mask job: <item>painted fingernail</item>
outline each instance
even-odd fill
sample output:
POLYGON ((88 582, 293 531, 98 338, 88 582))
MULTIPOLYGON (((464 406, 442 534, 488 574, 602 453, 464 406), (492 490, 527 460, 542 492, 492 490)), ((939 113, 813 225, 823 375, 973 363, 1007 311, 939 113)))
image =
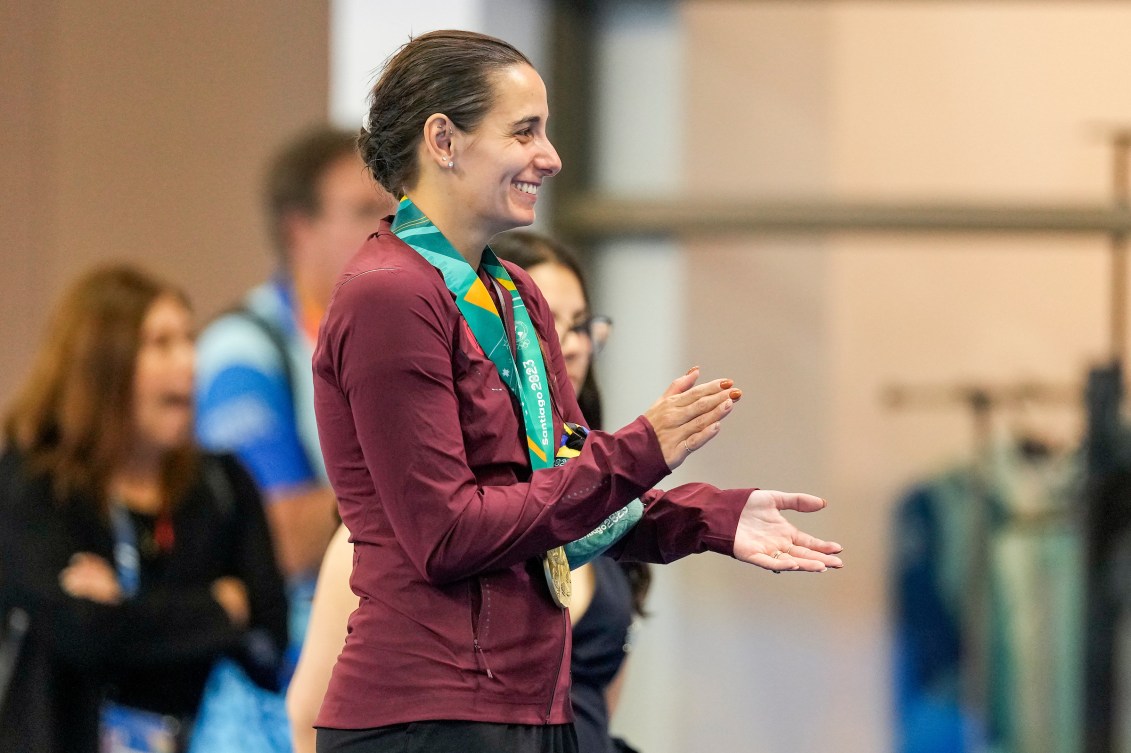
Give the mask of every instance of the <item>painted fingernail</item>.
POLYGON ((720 389, 728 389, 732 387, 734 383, 733 380, 728 379, 724 379, 720 384, 720 389))
POLYGON ((689 375, 701 368, 697 365, 695 365, 688 370, 687 375, 689 375))
POLYGON ((730 391, 730 398, 735 401, 737 401, 741 399, 743 393, 742 393, 741 389, 735 389, 730 391))

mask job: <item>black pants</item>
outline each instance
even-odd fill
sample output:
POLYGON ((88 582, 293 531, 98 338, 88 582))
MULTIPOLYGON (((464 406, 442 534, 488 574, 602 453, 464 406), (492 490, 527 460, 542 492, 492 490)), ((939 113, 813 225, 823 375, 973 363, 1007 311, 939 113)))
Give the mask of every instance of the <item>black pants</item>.
POLYGON ((321 728, 317 730, 317 753, 578 753, 577 740, 572 724, 556 725, 517 725, 462 721, 425 721, 361 730, 345 730, 321 728))

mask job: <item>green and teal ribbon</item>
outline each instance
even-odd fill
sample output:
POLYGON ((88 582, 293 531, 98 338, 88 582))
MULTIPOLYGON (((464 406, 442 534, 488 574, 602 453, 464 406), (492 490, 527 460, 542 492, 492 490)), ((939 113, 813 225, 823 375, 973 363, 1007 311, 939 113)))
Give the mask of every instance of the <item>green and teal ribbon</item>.
MULTIPOLYGON (((564 550, 571 570, 575 570, 604 553, 632 529, 642 517, 644 508, 640 499, 634 499, 627 505, 608 516, 599 526, 582 538, 565 545, 564 550)), ((562 441, 554 462, 555 466, 563 465, 570 459, 579 455, 589 433, 585 427, 566 422, 563 427, 562 441)))
POLYGON ((552 406, 547 373, 535 329, 520 295, 509 274, 489 247, 485 247, 481 263, 485 269, 511 297, 515 322, 515 340, 521 366, 515 362, 501 316, 486 286, 473 268, 406 195, 401 201, 392 226, 393 232, 441 272, 449 290, 454 294, 457 306, 483 351, 494 364, 502 380, 518 399, 523 410, 529 458, 534 471, 552 466, 555 449, 552 406))
MULTIPOLYGON (((515 284, 490 247, 484 249, 481 263, 490 276, 511 296, 515 322, 515 339, 520 363, 516 363, 502 318, 486 286, 473 268, 407 195, 401 201, 392 225, 393 233, 440 271, 472 333, 487 356, 494 364, 502 380, 519 401, 523 411, 528 452, 533 472, 560 464, 579 453, 586 434, 581 426, 568 425, 560 448, 555 452, 552 405, 546 368, 535 329, 515 284)), ((632 528, 643 515, 643 505, 638 499, 614 513, 590 534, 565 546, 565 553, 573 570, 607 550, 632 528)))

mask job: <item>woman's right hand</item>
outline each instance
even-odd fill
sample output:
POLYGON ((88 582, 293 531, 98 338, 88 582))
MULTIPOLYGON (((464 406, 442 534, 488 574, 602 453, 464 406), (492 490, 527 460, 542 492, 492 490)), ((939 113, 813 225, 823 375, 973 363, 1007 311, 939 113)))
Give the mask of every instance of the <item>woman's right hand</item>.
POLYGON ((721 420, 727 416, 743 394, 730 379, 718 379, 696 386, 700 368, 694 366, 688 373, 674 380, 661 397, 644 414, 656 433, 666 463, 671 470, 677 468, 691 453, 704 445, 718 434, 721 420))
POLYGON ((230 576, 225 576, 213 581, 211 589, 213 598, 221 605, 234 625, 240 628, 246 628, 250 620, 250 607, 246 587, 241 579, 230 576))
POLYGON ((104 558, 89 552, 78 552, 71 557, 68 566, 59 573, 59 583, 63 590, 72 597, 85 599, 108 605, 119 604, 122 600, 122 592, 115 570, 104 558))

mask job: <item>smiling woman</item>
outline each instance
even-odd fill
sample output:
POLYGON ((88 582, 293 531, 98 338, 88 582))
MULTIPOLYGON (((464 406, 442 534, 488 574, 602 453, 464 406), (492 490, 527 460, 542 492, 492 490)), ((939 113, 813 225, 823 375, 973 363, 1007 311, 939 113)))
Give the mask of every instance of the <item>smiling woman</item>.
POLYGON ((411 186, 414 202, 474 268, 489 238, 505 230, 533 223, 538 192, 544 180, 561 170, 561 162, 546 133, 549 116, 546 87, 524 55, 500 40, 485 45, 467 32, 438 32, 417 38, 393 59, 372 92, 373 103, 367 127, 358 144, 376 179, 395 196, 404 196, 411 186))
MULTIPOLYGON (((323 322, 314 358, 316 408, 322 451, 354 549, 351 586, 360 599, 318 716, 318 751, 450 750, 567 753, 577 750, 570 703, 570 562, 564 549, 634 502, 644 513, 609 553, 625 560, 668 562, 696 552, 717 551, 769 569, 820 571, 840 565, 838 545, 803 534, 785 520, 779 510, 817 511, 825 502, 809 495, 688 484, 667 492, 652 487, 716 435, 742 394, 728 378, 699 384, 697 367, 677 379, 643 415, 615 433, 585 430, 550 308, 527 272, 498 258, 487 244, 498 233, 533 223, 539 190, 562 166, 546 130, 550 115, 544 83, 525 56, 504 41, 471 32, 441 30, 412 39, 391 58, 372 92, 369 115, 358 145, 377 182, 401 200, 396 216, 383 224, 346 267, 323 322)), ((575 311, 562 315, 568 341, 583 315, 575 311)))

